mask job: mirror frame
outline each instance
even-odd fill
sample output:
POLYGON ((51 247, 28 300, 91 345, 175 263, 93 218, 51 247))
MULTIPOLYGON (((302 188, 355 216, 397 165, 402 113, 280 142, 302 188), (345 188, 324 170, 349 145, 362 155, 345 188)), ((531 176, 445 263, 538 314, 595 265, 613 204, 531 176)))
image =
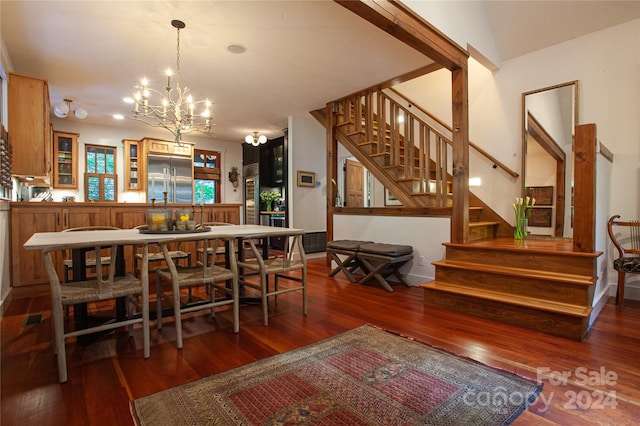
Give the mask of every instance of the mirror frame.
MULTIPOLYGON (((521 124, 522 140, 522 163, 521 168, 522 172, 521 191, 521 195, 524 199, 527 191, 526 186, 527 138, 529 133, 528 128, 528 116, 526 106, 526 97, 532 95, 565 87, 574 86, 573 101, 573 126, 574 130, 572 140, 572 146, 573 146, 575 134, 575 128, 579 123, 579 80, 571 81, 522 93, 521 102, 521 114, 522 120, 521 124)), ((566 177, 565 178, 566 171, 563 170, 556 175, 556 190, 554 195, 555 219, 554 237, 564 237, 564 232, 565 195, 571 196, 570 189, 565 187, 566 177)), ((542 146, 550 155, 553 158, 557 158, 558 154, 554 147, 548 146, 542 146)), ((572 161, 573 150, 566 161, 572 161)))

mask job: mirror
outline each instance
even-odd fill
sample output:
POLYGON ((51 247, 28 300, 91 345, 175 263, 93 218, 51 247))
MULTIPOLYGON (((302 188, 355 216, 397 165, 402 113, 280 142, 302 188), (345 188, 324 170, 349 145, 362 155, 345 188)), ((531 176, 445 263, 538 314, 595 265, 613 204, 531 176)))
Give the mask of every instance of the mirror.
POLYGON ((522 93, 523 175, 523 197, 528 195, 536 198, 536 204, 530 215, 529 230, 531 234, 562 238, 572 238, 573 148, 574 129, 578 121, 578 80, 522 93))

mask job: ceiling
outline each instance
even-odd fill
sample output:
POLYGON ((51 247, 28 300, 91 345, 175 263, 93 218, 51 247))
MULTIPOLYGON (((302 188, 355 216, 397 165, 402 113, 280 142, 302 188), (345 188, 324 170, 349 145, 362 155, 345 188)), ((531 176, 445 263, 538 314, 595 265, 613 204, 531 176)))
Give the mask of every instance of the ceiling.
MULTIPOLYGON (((289 116, 299 116, 323 106, 330 101, 428 65, 433 62, 332 1, 309 0, 305 1, 4 1, 0 2, 1 32, 15 72, 48 80, 52 105, 68 98, 89 111, 86 122, 128 128, 142 124, 129 120, 117 121, 112 118, 115 113, 128 114, 131 108, 121 100, 131 95, 140 78, 146 77, 161 90, 167 80, 163 73, 167 67, 176 68, 176 31, 169 22, 174 18, 186 22, 186 28, 180 32, 181 85, 187 85, 196 98, 213 98, 214 138, 240 142, 248 132, 258 131, 272 138, 280 136, 289 116), (231 53, 225 48, 230 42, 246 47, 244 54, 231 53)), ((485 8, 498 50, 504 60, 639 17, 640 2, 521 1, 517 2, 485 1, 485 8)))

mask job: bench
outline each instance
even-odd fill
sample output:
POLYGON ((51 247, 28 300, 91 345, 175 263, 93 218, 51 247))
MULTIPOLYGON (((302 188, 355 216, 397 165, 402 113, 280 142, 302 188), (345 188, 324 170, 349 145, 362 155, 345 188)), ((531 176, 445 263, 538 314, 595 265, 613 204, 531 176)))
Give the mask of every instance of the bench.
POLYGON ((382 243, 365 243, 360 245, 357 254, 357 258, 361 263, 366 274, 360 281, 361 284, 365 284, 373 278, 385 289, 390 292, 394 291, 386 278, 393 274, 403 285, 410 286, 405 279, 399 272, 399 268, 413 258, 413 246, 382 243))
POLYGON ((359 248, 362 244, 373 243, 370 241, 346 240, 337 240, 328 242, 326 251, 331 255, 332 259, 336 262, 337 266, 330 272, 329 277, 334 277, 338 272, 342 271, 349 280, 353 283, 357 282, 357 279, 351 274, 359 268, 365 270, 361 267, 363 266, 357 255, 359 248), (342 260, 339 255, 347 256, 346 260, 342 260))

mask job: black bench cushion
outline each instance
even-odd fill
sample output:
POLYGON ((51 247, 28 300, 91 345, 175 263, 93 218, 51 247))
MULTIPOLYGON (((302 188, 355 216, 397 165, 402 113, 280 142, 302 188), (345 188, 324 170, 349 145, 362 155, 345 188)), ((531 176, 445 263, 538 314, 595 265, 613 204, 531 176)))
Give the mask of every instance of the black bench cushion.
POLYGON ((369 253, 385 256, 396 257, 406 255, 412 253, 413 249, 411 245, 404 245, 381 243, 365 243, 360 245, 360 252, 369 253))
POLYGON ((327 248, 340 250, 353 251, 358 251, 359 247, 363 244, 372 243, 371 241, 346 240, 345 240, 334 240, 336 241, 331 241, 327 243, 327 248))

